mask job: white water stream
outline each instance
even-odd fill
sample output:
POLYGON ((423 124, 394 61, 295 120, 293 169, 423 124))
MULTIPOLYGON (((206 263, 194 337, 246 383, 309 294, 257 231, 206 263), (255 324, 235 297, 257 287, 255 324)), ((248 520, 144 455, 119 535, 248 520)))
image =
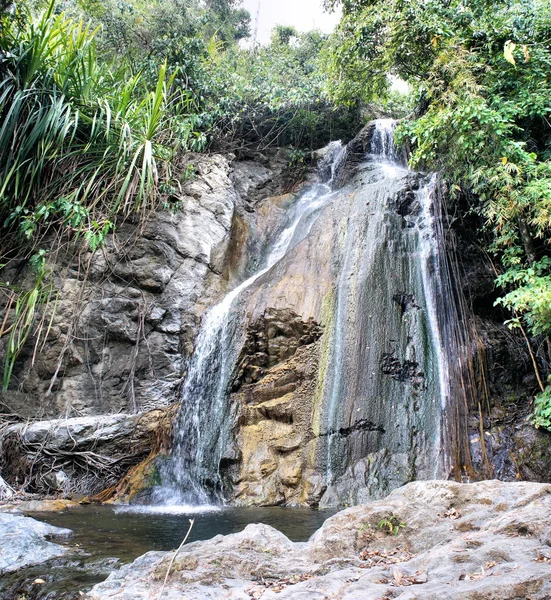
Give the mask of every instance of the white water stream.
POLYGON ((445 251, 442 236, 434 217, 435 177, 425 179, 409 171, 398 155, 394 143, 395 121, 388 119, 374 120, 369 153, 364 164, 363 188, 344 229, 339 257, 330 363, 324 391, 324 416, 326 441, 325 460, 325 480, 328 486, 336 485, 332 500, 345 501, 342 496, 353 488, 361 489, 362 484, 353 473, 358 467, 371 480, 372 490, 365 482, 365 494, 381 493, 393 478, 436 477, 442 472, 442 415, 449 395, 449 371, 439 319, 448 311, 443 285, 448 274, 444 273, 445 251), (382 464, 369 476, 372 460, 384 460, 382 464), (410 205, 399 206, 407 195, 410 205), (406 299, 400 316, 400 298, 406 299), (381 459, 380 451, 387 452, 387 459, 381 459), (415 190, 410 189, 411 182, 417 182, 415 190))
POLYGON ((327 157, 330 162, 330 181, 314 184, 301 195, 293 206, 289 224, 277 237, 265 261, 264 266, 226 295, 222 301, 207 311, 204 317, 182 393, 182 405, 177 424, 171 457, 162 472, 163 486, 155 492, 154 502, 165 505, 208 504, 220 498, 221 484, 218 474, 219 466, 229 441, 232 418, 227 399, 229 382, 234 368, 237 354, 234 342, 241 324, 237 303, 240 296, 275 265, 308 234, 318 212, 327 202, 331 195, 331 187, 346 151, 339 142, 334 142, 329 147, 327 157))

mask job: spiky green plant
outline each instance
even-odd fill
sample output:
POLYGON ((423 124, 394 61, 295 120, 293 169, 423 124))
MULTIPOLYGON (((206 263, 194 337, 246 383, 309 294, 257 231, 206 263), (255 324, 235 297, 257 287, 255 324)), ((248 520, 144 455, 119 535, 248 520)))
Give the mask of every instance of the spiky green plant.
MULTIPOLYGON (((170 178, 170 159, 177 145, 171 137, 173 114, 169 109, 173 76, 168 76, 166 63, 160 67, 156 89, 147 91, 139 73, 127 78, 127 83, 120 85, 121 75, 97 59, 95 49, 95 32, 82 23, 74 23, 54 13, 54 1, 38 20, 29 15, 11 21, 4 16, 0 33, 0 224, 3 240, 2 253, 24 257, 41 256, 38 247, 43 237, 54 230, 72 241, 82 241, 93 250, 99 247, 119 217, 138 211, 144 214, 156 205, 161 180, 170 178)), ((11 326, 0 329, 0 336, 9 334, 4 373, 4 388, 11 377, 14 361, 33 329, 39 306, 49 302, 52 293, 43 269, 28 290, 6 286, 4 315, 11 326)))
POLYGON ((9 48, 2 61, 3 81, 0 85, 0 113, 2 120, 0 131, 0 208, 5 226, 16 227, 29 241, 38 232, 55 224, 79 231, 86 230, 120 212, 125 213, 153 206, 160 174, 166 175, 166 161, 158 159, 167 155, 159 141, 170 128, 166 108, 172 78, 167 76, 166 64, 161 67, 156 89, 137 99, 132 95, 139 86, 139 74, 122 91, 122 100, 111 106, 109 95, 102 88, 109 76, 105 66, 99 66, 95 57, 94 34, 81 24, 75 24, 52 14, 52 4, 37 24, 31 18, 26 29, 9 32, 2 38, 2 46, 9 48))
POLYGON ((36 330, 37 334, 34 345, 32 360, 33 364, 41 343, 46 341, 51 327, 57 302, 57 294, 52 285, 45 282, 46 269, 45 252, 39 252, 31 260, 31 268, 35 275, 31 289, 22 289, 0 282, 0 291, 5 297, 7 303, 3 319, 0 325, 0 337, 7 336, 7 343, 5 347, 4 368, 2 383, 2 389, 6 390, 9 384, 17 357, 29 337, 33 332, 37 315, 41 310, 42 318, 36 330), (49 320, 46 325, 47 306, 51 307, 49 320))

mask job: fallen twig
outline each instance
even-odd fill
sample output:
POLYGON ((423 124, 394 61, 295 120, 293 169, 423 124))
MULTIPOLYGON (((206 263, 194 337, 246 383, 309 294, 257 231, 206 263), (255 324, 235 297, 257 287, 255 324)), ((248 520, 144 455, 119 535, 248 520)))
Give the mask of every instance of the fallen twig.
POLYGON ((169 575, 175 559, 179 552, 186 542, 189 536, 191 531, 194 524, 194 519, 189 519, 190 525, 187 533, 184 539, 174 554, 167 570, 163 584, 157 600, 161 600, 162 595, 164 591, 169 575))

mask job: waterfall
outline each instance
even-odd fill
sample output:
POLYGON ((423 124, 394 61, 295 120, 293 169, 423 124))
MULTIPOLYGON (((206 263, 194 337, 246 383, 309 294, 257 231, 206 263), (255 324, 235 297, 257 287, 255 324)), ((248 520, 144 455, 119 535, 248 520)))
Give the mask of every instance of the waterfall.
POLYGON ((228 448, 233 420, 232 410, 228 401, 228 388, 239 350, 238 341, 244 327, 238 305, 240 299, 253 284, 274 266, 308 234, 317 214, 330 198, 332 184, 347 151, 339 142, 333 142, 329 147, 325 158, 320 166, 320 173, 327 171, 326 183, 317 183, 310 186, 301 194, 294 204, 287 219, 287 224, 274 241, 262 267, 225 296, 221 302, 213 307, 204 315, 181 395, 181 408, 176 424, 172 452, 169 460, 162 468, 163 485, 155 491, 153 499, 155 503, 168 504, 208 504, 221 499, 221 481, 219 475, 220 462, 228 448))
POLYGON ((394 142, 394 134, 396 127, 396 122, 392 119, 379 119, 374 122, 374 129, 370 143, 370 153, 374 158, 376 162, 386 161, 392 163, 398 163, 398 159, 394 142))
MULTIPOLYGON (((338 411, 344 391, 345 367, 343 359, 345 349, 342 336, 336 335, 333 349, 332 364, 333 376, 330 380, 328 402, 326 412, 327 424, 327 468, 326 479, 329 484, 333 481, 335 453, 334 443, 338 433, 338 411)), ((387 167, 395 164, 397 160, 394 141, 395 121, 391 119, 379 119, 374 122, 374 129, 370 142, 370 153, 372 163, 387 167)), ((346 328, 346 321, 350 308, 347 303, 347 296, 349 292, 347 281, 352 275, 352 266, 351 262, 354 246, 352 229, 347 228, 344 246, 345 250, 336 291, 335 332, 344 332, 346 328)), ((384 171, 391 177, 402 174, 401 170, 395 171, 384 171)))
POLYGON ((449 284, 443 235, 434 215, 435 176, 424 177, 411 172, 401 164, 393 142, 395 122, 383 118, 374 122, 369 151, 361 170, 361 183, 354 184, 358 193, 347 216, 341 218, 341 232, 336 263, 335 296, 328 371, 324 383, 324 403, 322 419, 324 423, 325 452, 320 452, 319 470, 324 471, 327 490, 323 504, 357 502, 381 495, 409 480, 441 477, 445 469, 443 420, 449 395, 449 354, 441 332, 450 330, 452 298, 448 298, 449 284))
MULTIPOLYGON (((182 391, 171 456, 161 468, 162 486, 153 493, 154 503, 177 505, 219 504, 227 495, 222 482, 230 482, 237 487, 251 481, 246 502, 265 492, 260 462, 268 454, 273 464, 302 469, 301 482, 287 491, 292 498, 310 498, 321 506, 368 501, 412 480, 438 478, 447 475, 451 464, 448 455, 458 436, 453 430, 461 381, 459 359, 464 344, 447 255, 437 176, 409 171, 394 146, 395 121, 384 119, 372 122, 347 150, 337 143, 330 144, 319 166, 322 182, 309 185, 296 199, 268 244, 269 250, 257 270, 204 314, 182 391), (284 400, 290 415, 299 407, 292 402, 311 402, 310 422, 302 416, 286 424, 287 435, 303 440, 291 454, 278 450, 282 426, 275 418, 271 424, 270 409, 256 411, 273 438, 262 439, 263 451, 255 455, 256 442, 244 442, 240 399, 229 402, 229 389, 246 336, 249 314, 261 314, 273 307, 290 310, 305 320, 312 319, 324 328, 320 343, 305 353, 319 362, 316 382, 284 400), (226 476, 236 461, 242 466, 241 474, 226 476)), ((278 466, 270 475, 268 487, 280 486, 278 466)), ((246 392, 254 397, 255 383, 246 392)), ((254 406, 264 403, 260 396, 254 406)))

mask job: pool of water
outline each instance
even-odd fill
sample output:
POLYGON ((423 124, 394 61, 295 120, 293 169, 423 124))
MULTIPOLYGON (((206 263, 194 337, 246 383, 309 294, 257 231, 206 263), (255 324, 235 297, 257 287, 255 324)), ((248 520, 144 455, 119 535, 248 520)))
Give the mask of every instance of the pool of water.
POLYGON ((294 541, 305 541, 336 511, 325 511, 302 508, 226 508, 201 512, 183 509, 174 513, 144 511, 122 507, 89 505, 74 508, 58 513, 28 513, 32 517, 56 526, 72 529, 73 535, 68 538, 55 541, 70 548, 71 552, 66 557, 4 577, 0 583, 0 600, 14 600, 23 596, 26 600, 72 600, 81 597, 79 593, 87 591, 95 584, 105 579, 111 571, 149 551, 156 550, 172 550, 178 547, 188 531, 190 518, 195 520, 187 543, 242 531, 250 523, 262 523, 270 525, 282 532, 294 541), (38 578, 44 580, 44 584, 37 585, 32 582, 38 578))

